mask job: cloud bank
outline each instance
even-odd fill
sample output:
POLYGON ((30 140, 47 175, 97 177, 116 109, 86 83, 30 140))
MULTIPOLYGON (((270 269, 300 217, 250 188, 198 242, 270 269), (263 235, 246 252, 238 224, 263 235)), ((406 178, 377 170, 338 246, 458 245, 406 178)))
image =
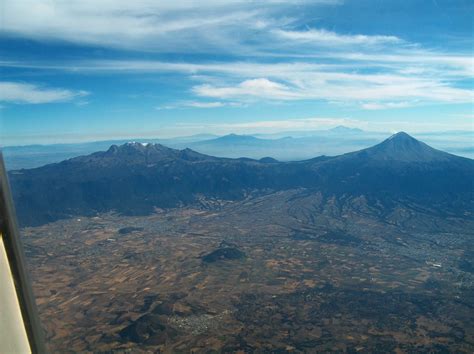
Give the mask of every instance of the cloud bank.
POLYGON ((83 91, 74 91, 58 88, 47 88, 38 86, 33 84, 13 82, 0 82, 0 102, 20 104, 39 104, 71 101, 76 98, 87 96, 89 92, 83 91))

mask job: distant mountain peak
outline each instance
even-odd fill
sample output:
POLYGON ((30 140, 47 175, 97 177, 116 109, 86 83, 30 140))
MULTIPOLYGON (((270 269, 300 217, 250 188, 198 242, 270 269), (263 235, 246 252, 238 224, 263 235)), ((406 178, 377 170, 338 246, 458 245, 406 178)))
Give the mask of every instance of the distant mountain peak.
POLYGON ((408 162, 425 162, 446 160, 455 156, 435 149, 411 136, 405 132, 399 132, 394 134, 379 144, 364 150, 371 158, 379 160, 392 160, 408 162))
POLYGON ((409 140, 418 142, 418 140, 412 137, 412 136, 405 132, 401 131, 402 132, 398 132, 392 135, 388 138, 386 139, 387 141, 392 140, 405 141, 409 141, 409 140))
POLYGON ((113 151, 117 152, 120 151, 135 151, 144 152, 148 150, 171 150, 171 149, 157 143, 149 143, 130 141, 132 142, 128 142, 121 145, 112 145, 109 149, 108 151, 113 151))
POLYGON ((137 163, 144 163, 148 164, 167 159, 180 159, 189 161, 204 160, 208 160, 213 159, 213 157, 199 153, 189 148, 182 150, 173 149, 157 143, 129 142, 119 146, 113 144, 105 154, 113 157, 119 160, 137 163))
POLYGON ((352 128, 341 125, 340 125, 333 128, 329 129, 330 132, 337 133, 356 133, 363 132, 361 129, 357 128, 352 128))
POLYGON ((130 150, 141 149, 145 147, 145 146, 140 143, 132 141, 130 142, 128 142, 121 145, 117 145, 115 144, 110 146, 110 147, 108 150, 108 152, 117 152, 123 150, 130 150))
POLYGON ((253 136, 249 135, 243 135, 233 133, 226 135, 225 135, 219 138, 222 139, 241 139, 250 138, 254 138, 253 136))
POLYGON ((109 163, 116 164, 152 164, 165 159, 173 159, 180 158, 181 154, 183 156, 191 155, 189 152, 172 149, 157 143, 128 142, 121 145, 112 145, 106 152, 105 151, 94 156, 99 164, 102 158, 109 163))
POLYGON ((414 148, 418 149, 424 147, 429 147, 428 145, 418 140, 407 133, 402 131, 396 133, 392 135, 381 143, 387 146, 396 147, 396 148, 407 147, 414 148))
POLYGON ((264 157, 258 160, 261 162, 264 163, 278 163, 279 161, 271 157, 264 157))
POLYGON ((232 134, 225 135, 218 138, 205 141, 206 142, 210 142, 229 143, 240 143, 257 142, 263 140, 250 135, 242 135, 231 133, 232 134))

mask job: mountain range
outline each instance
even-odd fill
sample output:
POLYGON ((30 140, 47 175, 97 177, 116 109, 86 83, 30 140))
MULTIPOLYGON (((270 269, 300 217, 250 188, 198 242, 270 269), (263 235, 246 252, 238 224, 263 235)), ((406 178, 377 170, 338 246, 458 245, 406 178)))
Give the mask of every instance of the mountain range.
MULTIPOLYGON (((334 157, 322 156, 302 161, 282 162, 269 157, 258 160, 246 158, 219 158, 203 154, 187 148, 182 150, 169 148, 159 144, 134 142, 111 146, 108 150, 74 158, 37 168, 11 171, 9 176, 21 225, 38 225, 64 218, 110 211, 131 215, 152 213, 157 208, 168 208, 197 203, 201 200, 241 200, 256 195, 268 194, 284 190, 304 189, 311 193, 319 193, 328 200, 332 198, 347 201, 362 197, 371 205, 380 207, 382 214, 398 203, 405 203, 434 212, 466 217, 472 217, 474 194, 474 160, 453 155, 433 148, 404 133, 398 133, 372 147, 334 157)), ((227 140, 236 138, 230 135, 227 140)))
MULTIPOLYGON (((335 156, 369 147, 379 143, 387 137, 389 133, 365 131, 360 129, 339 126, 335 128, 324 130, 286 131, 274 133, 244 135, 232 134, 221 136, 206 134, 169 138, 133 139, 138 142, 157 143, 175 149, 182 149, 189 148, 201 153, 214 156, 233 158, 245 157, 259 159, 268 156, 284 161, 306 160, 319 155, 335 156)), ((108 149, 112 144, 121 145, 126 143, 132 139, 112 140, 76 143, 41 145, 9 146, 2 147, 7 169, 12 170, 24 168, 33 168, 87 154, 108 149)), ((446 131, 437 132, 416 133, 416 137, 441 150, 466 157, 474 158, 474 131, 446 131)))

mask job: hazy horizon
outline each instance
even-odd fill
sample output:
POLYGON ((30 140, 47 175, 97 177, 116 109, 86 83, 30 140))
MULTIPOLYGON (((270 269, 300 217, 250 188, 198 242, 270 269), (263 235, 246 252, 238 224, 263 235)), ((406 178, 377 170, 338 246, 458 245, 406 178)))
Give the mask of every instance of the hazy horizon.
MULTIPOLYGON (((440 136, 453 134, 474 135, 474 130, 429 130, 416 131, 404 130, 367 130, 357 127, 350 127, 343 125, 337 125, 318 129, 305 130, 303 129, 292 129, 269 131, 257 131, 241 132, 232 130, 223 132, 200 132, 195 134, 183 135, 160 135, 159 132, 151 132, 141 135, 109 135, 89 136, 80 138, 75 135, 71 138, 66 135, 61 138, 54 138, 42 136, 23 136, 22 140, 9 142, 12 137, 4 137, 0 143, 0 147, 16 147, 32 145, 57 145, 80 144, 113 141, 122 141, 126 140, 130 141, 137 140, 167 140, 201 138, 201 137, 211 139, 230 135, 245 136, 251 136, 260 139, 267 139, 272 140, 287 137, 298 138, 304 136, 310 137, 321 133, 339 128, 356 129, 361 130, 361 133, 382 136, 389 136, 402 131, 414 136, 425 136, 429 135, 436 136, 440 136)), ((474 145, 474 141, 467 146, 474 145)))
MULTIPOLYGON (((160 144, 167 147, 180 150, 189 149, 206 155, 229 158, 249 158, 258 160, 269 156, 279 161, 299 161, 311 159, 320 156, 335 156, 368 148, 390 138, 394 134, 387 132, 369 132, 362 130, 338 126, 327 130, 295 131, 285 131, 277 133, 259 134, 228 134, 224 135, 202 134, 181 137, 167 138, 150 138, 136 137, 69 143, 16 145, 4 146, 3 151, 7 168, 13 170, 24 168, 34 168, 76 157, 107 150, 113 145, 121 145, 132 142, 160 144)), ((437 149, 456 155, 472 159, 474 158, 473 131, 448 131, 446 132, 433 132, 413 134, 415 138, 437 149)))

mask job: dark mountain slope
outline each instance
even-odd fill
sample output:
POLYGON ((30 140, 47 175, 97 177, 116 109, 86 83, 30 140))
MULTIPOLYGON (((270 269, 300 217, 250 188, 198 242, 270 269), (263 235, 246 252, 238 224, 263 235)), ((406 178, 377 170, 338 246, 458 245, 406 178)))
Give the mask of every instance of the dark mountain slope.
POLYGON ((129 143, 121 146, 113 146, 107 151, 80 157, 30 170, 13 171, 10 175, 20 221, 24 225, 34 225, 76 215, 92 215, 96 213, 113 210, 126 214, 143 214, 152 212, 155 207, 173 207, 194 202, 201 197, 234 200, 243 198, 250 193, 266 193, 279 190, 302 188, 341 198, 364 195, 370 201, 390 206, 393 201, 407 201, 439 210, 461 215, 472 211, 473 194, 474 161, 438 151, 404 133, 400 133, 371 148, 335 157, 323 157, 297 162, 283 162, 264 160, 215 158, 189 150, 175 150, 156 144, 129 143))
POLYGON ((381 143, 373 147, 355 153, 345 154, 351 156, 365 154, 372 160, 387 161, 398 161, 407 162, 426 163, 438 161, 464 161, 467 159, 462 159, 442 151, 435 149, 403 132, 401 132, 393 135, 381 143))
POLYGON ((338 195, 364 195, 388 204, 392 201, 403 200, 419 203, 428 207, 446 211, 472 210, 474 194, 474 160, 456 156, 434 149, 402 132, 394 135, 379 144, 369 148, 335 157, 321 162, 317 162, 311 167, 321 178, 319 182, 320 188, 326 192, 338 195))
POLYGON ((267 167, 272 165, 249 159, 222 159, 200 154, 191 150, 175 150, 156 144, 129 143, 121 146, 112 146, 107 152, 99 152, 34 169, 14 171, 10 173, 12 188, 14 192, 18 216, 23 225, 34 225, 75 215, 91 215, 97 212, 113 210, 127 214, 142 214, 151 212, 155 206, 162 207, 172 207, 193 202, 199 196, 227 199, 240 199, 250 190, 267 188, 275 183, 281 184, 281 180, 274 180, 272 171, 267 167))

